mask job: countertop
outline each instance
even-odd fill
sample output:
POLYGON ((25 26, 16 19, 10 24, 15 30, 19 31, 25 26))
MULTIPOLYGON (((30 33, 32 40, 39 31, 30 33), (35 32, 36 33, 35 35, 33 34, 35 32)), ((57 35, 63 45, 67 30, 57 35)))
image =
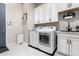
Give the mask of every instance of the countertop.
POLYGON ((56 31, 58 36, 65 37, 76 38, 78 38, 79 40, 79 32, 75 31, 69 31, 71 32, 65 31, 56 31))

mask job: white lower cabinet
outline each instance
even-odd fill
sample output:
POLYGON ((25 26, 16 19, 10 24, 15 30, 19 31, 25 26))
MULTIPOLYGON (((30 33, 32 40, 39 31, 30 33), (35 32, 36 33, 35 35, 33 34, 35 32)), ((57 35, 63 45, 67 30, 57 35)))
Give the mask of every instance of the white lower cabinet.
POLYGON ((78 34, 77 35, 73 34, 75 36, 71 36, 73 35, 68 33, 67 35, 67 33, 61 34, 58 33, 58 43, 57 48, 58 46, 57 51, 63 54, 64 55, 77 56, 79 56, 79 37, 77 36, 78 34))
POLYGON ((79 39, 76 40, 76 39, 72 40, 71 41, 71 53, 70 54, 74 56, 79 56, 79 39))
POLYGON ((62 37, 58 37, 58 52, 65 53, 63 54, 68 54, 68 49, 69 51, 68 45, 69 47, 67 38, 62 37))
POLYGON ((50 3, 52 4, 46 3, 44 4, 43 4, 39 6, 34 9, 34 21, 35 19, 34 23, 35 22, 34 24, 49 23, 52 22, 58 22, 58 11, 57 6, 59 6, 55 3, 50 3))

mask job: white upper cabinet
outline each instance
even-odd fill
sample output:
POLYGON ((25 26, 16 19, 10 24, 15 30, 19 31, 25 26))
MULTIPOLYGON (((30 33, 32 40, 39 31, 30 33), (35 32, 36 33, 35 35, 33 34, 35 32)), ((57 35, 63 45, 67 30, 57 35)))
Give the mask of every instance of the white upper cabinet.
POLYGON ((70 9, 79 7, 79 3, 58 3, 58 12, 60 12, 70 9))
POLYGON ((36 8, 35 7, 34 14, 35 24, 43 23, 56 22, 58 21, 58 17, 57 4, 53 3, 53 4, 46 3, 46 4, 41 5, 36 8))
POLYGON ((44 4, 44 23, 48 23, 50 18, 50 4, 44 4))
POLYGON ((44 21, 44 7, 45 9, 44 5, 42 5, 40 6, 35 8, 34 11, 34 21, 35 19, 34 23, 37 24, 45 22, 44 21))
POLYGON ((74 56, 79 56, 79 39, 72 39, 71 42, 72 43, 71 46, 71 55, 74 56))
POLYGON ((67 3, 58 3, 58 12, 60 12, 66 10, 68 8, 67 3))
POLYGON ((39 22, 38 15, 39 17, 38 13, 38 10, 40 9, 36 8, 34 10, 34 24, 38 24, 39 22))
POLYGON ((72 8, 76 8, 79 7, 79 3, 72 3, 72 8))
POLYGON ((56 3, 52 3, 51 5, 50 3, 50 9, 51 7, 50 12, 50 17, 49 21, 54 22, 58 22, 58 15, 57 4, 56 3))
POLYGON ((38 12, 39 16, 38 15, 39 23, 43 23, 44 21, 44 5, 42 5, 37 8, 39 8, 38 12))

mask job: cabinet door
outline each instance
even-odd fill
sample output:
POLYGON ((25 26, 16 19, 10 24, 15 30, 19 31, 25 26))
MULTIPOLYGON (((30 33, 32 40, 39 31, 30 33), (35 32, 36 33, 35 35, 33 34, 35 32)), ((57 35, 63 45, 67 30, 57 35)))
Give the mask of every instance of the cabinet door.
POLYGON ((35 19, 34 24, 38 24, 39 22, 38 15, 39 17, 38 12, 38 8, 35 8, 34 11, 34 21, 35 19))
POLYGON ((79 7, 79 3, 72 3, 72 8, 76 8, 79 7))
POLYGON ((45 5, 44 3, 44 23, 48 23, 50 18, 50 4, 46 3, 45 5))
POLYGON ((58 12, 60 12, 66 10, 67 10, 68 6, 68 4, 66 3, 58 3, 58 12))
POLYGON ((38 15, 39 23, 43 23, 44 21, 44 5, 40 5, 42 6, 39 6, 39 12, 38 10, 39 16, 38 15))
POLYGON ((50 4, 50 16, 51 20, 49 19, 51 22, 58 22, 58 12, 57 7, 57 3, 54 3, 50 4))
POLYGON ((63 54, 68 54, 68 45, 67 38, 63 37, 58 37, 58 52, 65 53, 63 54))
POLYGON ((71 41, 71 55, 75 56, 79 56, 79 39, 75 40, 77 39, 71 41))
POLYGON ((33 47, 38 47, 38 36, 36 31, 30 31, 29 37, 30 39, 30 45, 35 46, 33 47))

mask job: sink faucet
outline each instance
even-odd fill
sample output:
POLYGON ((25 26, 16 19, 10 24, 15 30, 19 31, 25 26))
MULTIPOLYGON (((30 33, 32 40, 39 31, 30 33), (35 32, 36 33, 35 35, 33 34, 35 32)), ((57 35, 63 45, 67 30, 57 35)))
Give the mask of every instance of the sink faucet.
POLYGON ((72 29, 70 26, 70 22, 68 22, 68 26, 66 27, 67 31, 71 31, 72 29))

